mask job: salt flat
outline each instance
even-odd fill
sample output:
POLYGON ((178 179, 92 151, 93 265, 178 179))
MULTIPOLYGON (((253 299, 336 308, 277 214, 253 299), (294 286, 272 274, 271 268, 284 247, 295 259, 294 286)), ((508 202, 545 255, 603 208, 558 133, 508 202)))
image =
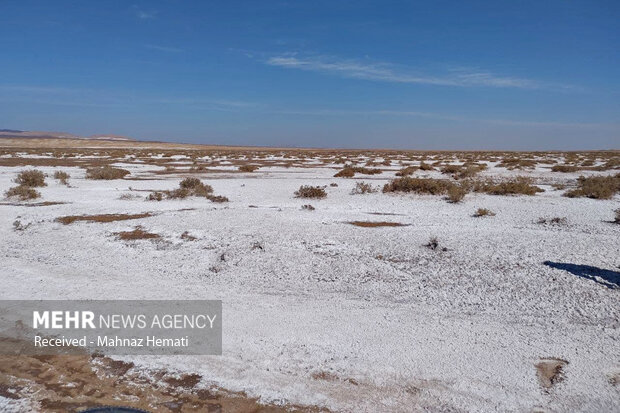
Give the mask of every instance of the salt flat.
MULTIPOLYGON (((481 177, 505 178, 518 175, 531 177, 544 192, 531 196, 498 196, 469 192, 461 203, 448 203, 442 196, 390 193, 350 194, 357 181, 383 186, 403 166, 393 162, 378 175, 333 178, 342 165, 305 159, 296 166, 263 166, 253 173, 240 173, 224 159, 209 168, 221 170, 217 173, 179 170, 164 174, 162 164, 117 160, 112 165, 130 170, 132 180, 87 180, 84 169, 74 166, 36 166, 48 176, 39 201, 52 201, 60 204, 28 207, 28 202, 5 202, 0 208, 1 299, 223 299, 224 335, 223 356, 179 357, 125 357, 145 368, 159 367, 202 375, 202 384, 243 392, 266 403, 305 405, 340 411, 585 411, 612 412, 620 407, 620 225, 612 223, 619 196, 607 200, 565 197, 550 184, 563 183, 571 187, 579 175, 611 175, 616 171, 552 173, 548 164, 537 164, 533 169, 509 170, 490 160, 481 177), (174 189, 184 177, 192 175, 213 187, 215 194, 226 196, 230 202, 216 203, 196 197, 147 202, 148 193, 174 189), (542 388, 535 365, 547 357, 566 361, 562 376, 551 388, 542 388), (63 224, 54 220, 67 215, 135 214, 149 212, 151 216, 134 220, 63 224), (137 225, 161 238, 130 241, 119 240, 113 233, 133 230, 137 225), (298 199, 293 194, 302 185, 325 186, 325 199, 298 199), (406 225, 367 228, 350 225, 351 221, 385 221, 406 225), (57 169, 71 174, 68 187, 51 178, 57 169), (496 216, 472 217, 478 208, 489 208, 496 216), (567 218, 560 224, 539 223, 539 218, 567 218), (440 246, 434 250, 424 246, 435 236, 440 246), (591 276, 593 266, 606 277, 591 276), (315 210, 302 210, 303 204, 311 204, 315 210)), ((0 166, 0 189, 7 190, 24 166, 0 166)), ((438 171, 417 171, 415 177, 447 178, 438 171)), ((275 154, 270 160, 291 162, 275 154)))

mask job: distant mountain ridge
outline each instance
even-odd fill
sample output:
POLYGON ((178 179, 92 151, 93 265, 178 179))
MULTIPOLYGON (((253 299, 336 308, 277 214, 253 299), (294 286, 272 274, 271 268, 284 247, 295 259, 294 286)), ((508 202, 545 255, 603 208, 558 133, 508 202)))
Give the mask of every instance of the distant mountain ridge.
POLYGON ((87 136, 81 136, 69 133, 63 132, 39 131, 26 131, 7 129, 0 129, 0 138, 33 138, 44 139, 78 139, 101 140, 124 141, 133 141, 134 139, 120 135, 108 134, 102 134, 87 136))

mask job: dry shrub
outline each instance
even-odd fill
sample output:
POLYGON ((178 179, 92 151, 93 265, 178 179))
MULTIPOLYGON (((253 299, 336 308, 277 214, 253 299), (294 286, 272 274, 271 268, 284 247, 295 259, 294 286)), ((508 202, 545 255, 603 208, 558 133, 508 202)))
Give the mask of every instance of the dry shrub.
POLYGON ((259 169, 259 166, 257 165, 242 165, 237 169, 241 172, 253 172, 259 169))
POLYGON ((542 217, 538 219, 537 223, 543 225, 551 224, 552 225, 566 225, 567 223, 567 219, 566 217, 562 217, 546 218, 542 217))
POLYGON ((335 183, 330 183, 330 187, 338 187, 338 184, 334 182, 335 183))
POLYGON ((576 166, 572 165, 554 165, 551 169, 552 172, 557 172, 566 173, 575 172, 579 170, 580 168, 576 166))
POLYGON ((504 158, 496 167, 503 167, 509 170, 520 169, 532 169, 536 167, 537 162, 531 159, 509 158, 504 158))
POLYGON ((229 200, 227 197, 219 195, 207 195, 206 198, 213 202, 218 203, 222 203, 229 202, 229 200))
POLYGON ((620 172, 614 176, 601 176, 589 177, 587 178, 582 176, 578 178, 578 188, 567 192, 563 195, 571 198, 578 197, 586 197, 596 199, 611 199, 616 193, 620 192, 620 172))
POLYGON ((419 169, 424 171, 428 171, 436 169, 431 165, 429 164, 424 163, 426 162, 421 162, 419 166, 419 169))
POLYGON ((14 181, 16 183, 20 186, 27 187, 42 187, 46 186, 45 182, 45 174, 38 170, 27 170, 19 173, 17 177, 14 181))
POLYGON ((497 215, 495 213, 490 210, 486 208, 478 208, 476 212, 475 212, 473 216, 476 217, 493 216, 497 215))
POLYGON ((473 184, 473 190, 476 192, 484 192, 493 195, 534 195, 539 192, 544 192, 544 190, 532 184, 532 180, 526 177, 518 177, 499 182, 488 181, 478 182, 473 184))
POLYGON ((450 165, 446 165, 441 168, 441 172, 444 174, 454 174, 458 172, 460 172, 463 167, 464 166, 460 165, 448 164, 450 165))
POLYGON ((188 177, 184 179, 179 184, 180 188, 190 189, 194 189, 204 184, 197 178, 193 177, 188 177))
POLYGON ((294 193, 296 198, 313 198, 317 199, 326 198, 327 194, 323 187, 315 186, 303 185, 294 193))
POLYGON ((11 188, 5 192, 6 197, 11 198, 17 198, 22 201, 27 200, 35 199, 40 197, 41 195, 39 192, 30 187, 20 185, 15 187, 11 188))
POLYGON ((164 193, 157 191, 155 192, 150 193, 146 199, 149 201, 161 201, 163 198, 164 193))
POLYGON ((186 188, 179 188, 169 191, 165 191, 166 197, 169 199, 182 199, 186 198, 191 195, 192 191, 186 188))
POLYGON ((354 176, 357 173, 368 175, 373 175, 382 173, 383 172, 379 169, 368 168, 362 167, 357 167, 347 166, 333 176, 336 177, 345 177, 349 178, 354 176))
POLYGON ((616 224, 620 224, 620 208, 614 211, 615 215, 615 219, 614 221, 616 224))
POLYGON ((448 200, 452 203, 456 203, 460 202, 464 198, 467 193, 467 189, 463 186, 459 185, 452 185, 448 187, 447 192, 447 196, 448 200))
POLYGON ((352 189, 351 194, 353 195, 358 194, 362 194, 373 193, 377 191, 377 189, 370 184, 363 182, 357 182, 355 187, 352 189))
POLYGON ((419 168, 415 166, 408 166, 396 172, 396 176, 400 176, 401 177, 413 175, 414 172, 419 168))
POLYGON ((555 183, 551 185, 554 189, 559 190, 564 190, 566 187, 566 185, 561 183, 555 183))
POLYGON ((453 184, 447 181, 438 179, 430 179, 405 177, 395 179, 384 185, 383 190, 384 193, 393 192, 411 192, 421 194, 433 194, 431 195, 445 194, 453 184))
POLYGON ((315 209, 315 207, 310 204, 306 204, 302 205, 301 209, 303 210, 314 211, 315 209))
POLYGON ((58 180, 61 184, 68 185, 68 180, 70 177, 71 176, 67 173, 63 171, 55 171, 54 174, 54 179, 58 180))
POLYGON ((131 173, 127 170, 108 166, 98 167, 88 168, 86 172, 86 178, 96 180, 108 180, 123 179, 127 175, 131 173))
POLYGON ((426 247, 432 250, 436 250, 439 246, 439 241, 437 237, 431 237, 428 243, 424 245, 426 247))

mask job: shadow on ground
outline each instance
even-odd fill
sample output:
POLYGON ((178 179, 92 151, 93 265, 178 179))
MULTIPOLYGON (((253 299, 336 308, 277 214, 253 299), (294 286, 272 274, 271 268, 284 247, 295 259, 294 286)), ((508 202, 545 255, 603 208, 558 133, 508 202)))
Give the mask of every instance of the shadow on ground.
POLYGON ((614 289, 620 288, 620 272, 611 270, 603 269, 592 266, 563 263, 549 261, 545 261, 543 264, 553 268, 567 271, 574 275, 594 281, 609 288, 614 289))

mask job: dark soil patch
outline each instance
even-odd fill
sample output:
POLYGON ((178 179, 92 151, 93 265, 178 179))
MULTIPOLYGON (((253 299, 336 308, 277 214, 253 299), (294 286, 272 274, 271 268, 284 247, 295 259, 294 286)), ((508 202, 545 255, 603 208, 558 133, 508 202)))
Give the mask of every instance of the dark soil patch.
POLYGON ((352 221, 348 223, 356 226, 365 228, 384 227, 393 227, 406 226, 409 224, 405 224, 394 222, 388 222, 382 221, 378 222, 364 221, 352 221))
POLYGON ((65 216, 56 218, 56 221, 61 223, 65 225, 71 224, 77 221, 95 222, 104 223, 118 221, 137 219, 149 217, 154 214, 147 212, 146 213, 134 214, 111 214, 89 215, 65 216))

